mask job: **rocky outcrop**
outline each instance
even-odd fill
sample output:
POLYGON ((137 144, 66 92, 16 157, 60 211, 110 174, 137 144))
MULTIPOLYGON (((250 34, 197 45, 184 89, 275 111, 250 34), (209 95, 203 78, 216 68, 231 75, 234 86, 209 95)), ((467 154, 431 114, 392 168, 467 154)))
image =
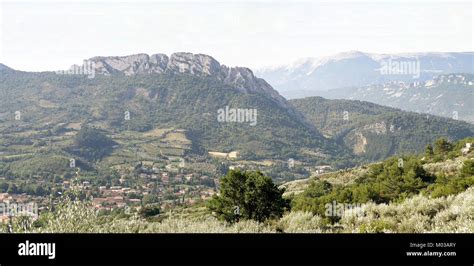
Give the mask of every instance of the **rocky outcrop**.
POLYGON ((95 70, 96 74, 109 75, 122 74, 127 75, 131 75, 143 73, 163 73, 166 69, 169 60, 166 55, 158 54, 150 56, 146 54, 137 54, 135 55, 126 56, 118 57, 95 57, 85 61, 87 63, 92 64, 95 70))
POLYGON ((182 53, 174 53, 169 57, 164 54, 155 54, 150 56, 146 54, 139 54, 126 56, 102 57, 93 57, 85 62, 95 70, 95 74, 104 75, 130 75, 160 73, 179 73, 200 76, 208 76, 213 77, 246 93, 263 93, 270 96, 281 104, 287 105, 286 100, 281 96, 264 80, 256 77, 252 71, 248 68, 242 67, 228 67, 221 64, 211 56, 202 54, 182 53))

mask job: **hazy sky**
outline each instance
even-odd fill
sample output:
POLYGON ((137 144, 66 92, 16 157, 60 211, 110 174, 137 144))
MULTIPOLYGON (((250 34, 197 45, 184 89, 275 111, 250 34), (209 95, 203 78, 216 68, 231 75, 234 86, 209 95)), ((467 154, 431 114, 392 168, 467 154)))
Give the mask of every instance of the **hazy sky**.
POLYGON ((1 4, 0 31, 0 62, 16 69, 33 71, 64 69, 83 60, 94 56, 125 55, 137 53, 170 53, 182 51, 209 54, 225 65, 257 67, 290 63, 298 58, 328 55, 351 50, 380 53, 433 51, 473 51, 473 1, 460 2, 450 1, 303 1, 177 1, 132 1, 117 3, 106 0, 81 2, 61 1, 5 1, 1 4))

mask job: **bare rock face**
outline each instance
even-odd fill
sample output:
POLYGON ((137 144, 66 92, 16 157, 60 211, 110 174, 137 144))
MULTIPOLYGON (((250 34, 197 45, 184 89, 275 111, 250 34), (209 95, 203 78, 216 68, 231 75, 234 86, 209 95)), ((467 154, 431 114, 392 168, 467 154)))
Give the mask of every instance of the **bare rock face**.
POLYGON ((226 84, 234 87, 245 93, 263 93, 268 95, 281 104, 286 105, 286 100, 281 96, 264 80, 256 77, 249 68, 241 67, 229 67, 220 64, 217 60, 210 56, 202 54, 182 53, 173 53, 170 57, 164 54, 155 54, 150 56, 146 54, 140 54, 125 56, 103 57, 94 57, 85 61, 94 68, 95 74, 104 75, 130 75, 160 73, 180 73, 201 76, 207 76, 216 78, 226 84))
POLYGON ((205 76, 219 76, 221 73, 223 68, 218 61, 211 57, 203 54, 181 53, 174 53, 169 57, 164 54, 155 54, 150 56, 146 54, 139 54, 126 56, 108 57, 95 57, 85 61, 89 63, 93 63, 95 70, 97 74, 110 75, 118 74, 129 75, 170 72, 183 73, 205 76))
POLYGON ((150 60, 149 63, 151 67, 152 65, 151 71, 152 69, 151 73, 162 73, 166 70, 169 60, 168 56, 164 54, 155 54, 150 56, 150 60))
POLYGON ((109 75, 120 74, 129 75, 133 75, 143 73, 163 73, 165 70, 168 62, 168 58, 166 55, 158 54, 150 56, 146 54, 138 54, 134 55, 117 57, 95 57, 87 60, 88 63, 92 63, 95 70, 96 74, 109 75))
POLYGON ((171 55, 167 68, 169 71, 181 73, 186 73, 195 75, 210 76, 220 76, 222 68, 219 62, 210 56, 201 54, 183 53, 175 53, 171 55))

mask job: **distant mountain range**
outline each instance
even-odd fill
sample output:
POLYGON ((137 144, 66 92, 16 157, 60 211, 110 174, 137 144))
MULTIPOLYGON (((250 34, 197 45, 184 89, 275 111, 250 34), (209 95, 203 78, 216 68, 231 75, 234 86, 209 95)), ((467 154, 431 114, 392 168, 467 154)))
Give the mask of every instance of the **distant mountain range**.
POLYGON ((437 76, 433 79, 425 81, 408 83, 402 82, 391 82, 383 84, 365 86, 361 87, 350 87, 318 92, 319 95, 330 99, 341 99, 362 100, 415 112, 429 114, 462 120, 469 122, 474 124, 474 74, 449 74, 437 76))
POLYGON ((306 58, 289 65, 260 69, 256 71, 256 75, 263 78, 268 82, 285 97, 289 99, 310 96, 318 96, 320 91, 348 87, 361 87, 395 81, 412 82, 429 80, 441 74, 460 73, 474 73, 474 52, 438 53, 379 54, 374 54, 354 51, 319 58, 306 58))

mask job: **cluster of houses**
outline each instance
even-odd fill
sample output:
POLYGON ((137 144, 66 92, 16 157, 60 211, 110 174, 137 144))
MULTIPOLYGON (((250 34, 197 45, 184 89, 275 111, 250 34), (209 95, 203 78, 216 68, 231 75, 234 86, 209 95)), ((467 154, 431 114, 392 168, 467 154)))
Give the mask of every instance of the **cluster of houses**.
MULTIPOLYGON (((94 206, 99 209, 110 210, 127 206, 139 206, 143 203, 141 198, 146 195, 150 194, 156 196, 159 200, 162 209, 171 208, 175 206, 184 204, 191 205, 195 203, 199 200, 204 200, 214 195, 219 187, 219 178, 215 178, 205 175, 194 173, 185 173, 180 169, 173 166, 169 166, 162 168, 152 163, 142 163, 135 167, 135 172, 140 181, 140 186, 134 182, 128 182, 129 176, 125 174, 119 179, 121 186, 114 186, 110 187, 102 186, 95 190, 95 196, 92 200, 94 206)), ((78 186, 79 189, 92 189, 90 183, 86 181, 78 186)))
POLYGON ((138 189, 134 189, 126 187, 114 186, 108 188, 104 186, 99 187, 99 196, 91 198, 94 207, 101 210, 112 210, 116 208, 123 208, 127 206, 131 207, 135 206, 136 207, 141 206, 143 202, 137 195, 143 196, 153 193, 160 199, 159 201, 162 209, 174 208, 177 205, 191 205, 196 203, 199 199, 204 200, 211 197, 217 193, 215 188, 211 188, 203 186, 183 187, 156 187, 154 183, 151 182, 138 189))
MULTIPOLYGON (((173 208, 177 206, 192 205, 199 201, 205 200, 210 198, 218 193, 220 185, 220 179, 216 176, 210 176, 205 174, 201 174, 196 172, 172 163, 165 165, 152 162, 141 162, 135 166, 133 172, 123 173, 121 177, 115 185, 109 186, 96 186, 89 181, 65 180, 62 183, 62 190, 65 191, 72 189, 86 192, 87 197, 91 199, 93 205, 96 209, 109 211, 127 207, 139 207, 150 202, 148 199, 153 198, 153 204, 159 204, 162 210, 173 208)), ((39 212, 53 203, 49 197, 41 197, 23 194, 16 194, 0 193, 0 202, 14 202, 18 203, 37 202, 40 207, 39 212)), ((307 170, 317 174, 321 174, 332 170, 331 166, 327 165, 309 167, 307 170)), ((247 165, 237 162, 233 162, 228 168, 229 170, 238 169, 250 169, 257 166, 247 165)), ((4 215, 0 217, 0 223, 9 220, 8 215, 4 215)), ((227 157, 234 157, 238 155, 232 153, 232 155, 226 154, 227 157)))

